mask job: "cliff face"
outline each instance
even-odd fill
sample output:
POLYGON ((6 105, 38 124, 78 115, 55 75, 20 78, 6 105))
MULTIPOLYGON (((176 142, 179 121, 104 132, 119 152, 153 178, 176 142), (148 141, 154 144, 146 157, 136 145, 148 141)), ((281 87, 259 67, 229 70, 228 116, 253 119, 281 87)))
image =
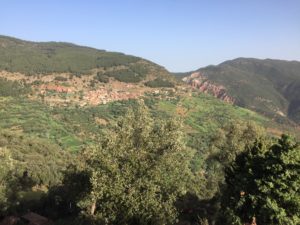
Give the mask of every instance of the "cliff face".
POLYGON ((199 72, 194 72, 196 73, 192 73, 190 76, 183 78, 183 81, 190 85, 195 89, 199 90, 201 92, 209 94, 224 101, 225 102, 233 104, 235 101, 235 99, 228 95, 225 87, 224 86, 215 84, 209 81, 204 75, 199 72))

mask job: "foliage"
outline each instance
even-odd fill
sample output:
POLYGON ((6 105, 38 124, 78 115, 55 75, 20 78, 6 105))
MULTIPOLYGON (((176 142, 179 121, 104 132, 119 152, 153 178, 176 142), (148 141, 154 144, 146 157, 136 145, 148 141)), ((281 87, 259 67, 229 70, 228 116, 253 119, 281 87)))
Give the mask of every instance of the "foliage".
POLYGON ((119 53, 108 52, 91 48, 79 46, 68 43, 55 42, 37 43, 24 41, 3 36, 0 36, 0 41, 4 47, 0 47, 0 69, 15 72, 21 72, 29 75, 34 74, 60 73, 69 72, 75 74, 80 74, 89 72, 92 69, 99 67, 111 67, 123 65, 126 65, 137 62, 139 58, 133 56, 129 56, 119 53))
POLYGON ((300 63, 295 61, 272 60, 270 59, 263 60, 247 58, 238 58, 236 59, 224 62, 216 66, 210 66, 197 70, 208 79, 213 82, 224 86, 229 94, 236 99, 238 105, 245 107, 277 120, 278 122, 285 123, 289 123, 288 118, 300 123, 299 116, 298 118, 300 107, 300 63), (286 116, 280 115, 280 112, 284 113, 286 116))
POLYGON ((40 199, 44 192, 47 188, 59 184, 63 176, 62 173, 65 170, 69 160, 73 157, 55 145, 39 138, 33 138, 6 131, 0 131, 0 151, 1 155, 0 160, 1 169, 0 180, 0 204, 2 209, 0 216, 9 213, 22 212, 27 211, 35 207, 40 201, 40 199))
POLYGON ((212 197, 221 190, 220 188, 224 182, 224 168, 234 161, 236 156, 242 152, 246 147, 252 145, 257 139, 265 136, 264 130, 260 127, 252 123, 242 122, 236 121, 235 123, 231 123, 227 124, 222 128, 217 130, 215 134, 211 138, 206 148, 202 149, 199 153, 204 158, 203 163, 205 174, 205 190, 204 195, 207 197, 212 197))
POLYGON ((1 109, 0 118, 0 128, 10 130, 14 132, 22 132, 41 138, 49 139, 53 142, 59 145, 63 148, 73 151, 77 151, 81 148, 82 142, 75 132, 78 132, 78 128, 75 130, 67 127, 68 121, 65 121, 63 117, 59 118, 51 108, 41 103, 36 101, 32 101, 25 98, 12 98, 8 97, 6 98, 0 98, 0 105, 1 109))
POLYGON ((77 206, 77 202, 79 201, 91 191, 91 186, 89 180, 89 175, 88 171, 84 170, 82 164, 79 162, 83 159, 78 156, 74 157, 75 161, 71 162, 67 169, 63 173, 64 176, 61 183, 57 185, 50 188, 47 195, 44 200, 44 206, 42 212, 43 214, 47 214, 51 218, 56 220, 72 216, 74 218, 78 218, 79 220, 78 213, 80 212, 80 208, 77 206))
POLYGON ((189 167, 191 156, 191 152, 186 149, 183 140, 183 135, 177 122, 173 120, 169 121, 153 121, 144 105, 142 104, 136 109, 130 110, 124 118, 120 120, 112 132, 109 132, 105 140, 101 141, 98 146, 90 149, 85 153, 86 160, 91 176, 90 180, 92 187, 92 191, 84 200, 80 202, 81 207, 89 213, 93 215, 95 210, 94 218, 106 224, 174 224, 177 215, 174 203, 178 197, 186 193, 188 189, 187 185, 192 176, 189 167))
POLYGON ((62 176, 61 173, 66 166, 71 156, 66 151, 62 151, 57 145, 54 145, 45 140, 37 138, 32 138, 21 135, 14 134, 10 132, 4 131, 0 133, 0 147, 8 150, 10 155, 10 156, 14 163, 14 172, 16 176, 22 177, 26 172, 26 176, 30 178, 35 184, 40 185, 52 185, 61 181, 62 176))
POLYGON ((138 75, 140 74, 137 74, 128 69, 120 69, 122 70, 117 70, 113 71, 105 72, 103 76, 112 77, 119 81, 124 82, 132 82, 132 83, 141 81, 142 79, 143 78, 138 75))
POLYGON ((62 81, 60 82, 68 81, 68 78, 67 78, 60 76, 56 76, 54 80, 57 81, 62 81))
MULTIPOLYGON (((137 82, 141 81, 150 74, 150 72, 156 76, 161 76, 167 79, 173 79, 167 70, 149 61, 137 57, 114 52, 109 52, 67 43, 57 42, 49 42, 41 43, 25 41, 0 35, 0 70, 3 70, 11 72, 19 72, 28 75, 46 74, 55 73, 69 73, 78 77, 84 74, 91 74, 94 69, 101 71, 102 75, 109 77, 113 77, 118 80, 124 82, 137 82)), ((99 75, 97 79, 105 81, 104 77, 99 75)))
POLYGON ((146 82, 145 85, 153 88, 164 87, 174 87, 174 84, 168 80, 160 78, 156 78, 156 79, 146 82))
MULTIPOLYGON (((284 225, 295 225, 300 223, 300 193, 299 195, 300 180, 299 176, 300 170, 300 163, 299 144, 295 143, 289 136, 283 135, 282 137, 271 144, 262 139, 257 140, 256 144, 245 152, 241 153, 231 165, 226 168, 226 187, 224 192, 222 201, 223 217, 227 222, 226 224, 239 224, 250 221, 256 217, 257 224, 284 225)), ((224 220, 219 223, 224 224, 224 220)))
POLYGON ((6 97, 10 96, 12 97, 16 97, 27 94, 30 92, 30 88, 25 85, 21 82, 13 81, 9 81, 5 79, 1 78, 0 79, 0 96, 6 97))
POLYGON ((109 77, 105 75, 103 75, 103 74, 98 72, 95 78, 97 80, 100 82, 104 83, 108 83, 109 81, 109 77))
POLYGON ((7 209, 9 205, 8 199, 9 197, 9 188, 10 190, 8 183, 10 172, 12 171, 13 167, 13 163, 10 157, 10 153, 9 152, 6 148, 2 147, 0 147, 0 215, 2 215, 7 209))
POLYGON ((124 82, 130 82, 134 83, 142 81, 146 76, 149 72, 149 71, 146 64, 131 64, 127 67, 122 69, 109 71, 104 72, 104 74, 97 74, 97 80, 99 76, 101 79, 105 79, 105 77, 112 77, 119 81, 124 82))

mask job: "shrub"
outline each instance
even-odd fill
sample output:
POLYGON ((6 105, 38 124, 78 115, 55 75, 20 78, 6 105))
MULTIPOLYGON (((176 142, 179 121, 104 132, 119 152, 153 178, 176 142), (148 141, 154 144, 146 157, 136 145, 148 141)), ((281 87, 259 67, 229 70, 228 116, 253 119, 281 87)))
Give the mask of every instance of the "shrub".
POLYGON ((154 88, 165 87, 174 87, 174 84, 168 80, 160 78, 156 78, 156 79, 149 81, 145 83, 146 86, 154 88))

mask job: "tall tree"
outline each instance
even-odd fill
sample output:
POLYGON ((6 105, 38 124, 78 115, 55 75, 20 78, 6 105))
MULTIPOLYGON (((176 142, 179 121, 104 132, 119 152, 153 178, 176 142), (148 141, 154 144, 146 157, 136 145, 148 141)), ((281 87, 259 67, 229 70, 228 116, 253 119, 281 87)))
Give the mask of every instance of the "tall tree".
POLYGON ((209 145, 202 154, 205 158, 205 163, 202 165, 205 166, 206 187, 205 190, 206 190, 205 195, 206 197, 215 195, 219 190, 220 186, 224 183, 224 168, 234 161, 236 156, 240 153, 245 150, 246 146, 252 145, 256 140, 257 138, 265 136, 265 132, 263 128, 255 124, 250 122, 246 123, 241 121, 234 121, 236 122, 227 124, 216 132, 211 139, 209 145))
POLYGON ((223 219, 219 224, 240 224, 251 221, 254 217, 258 225, 268 224, 271 225, 293 225, 300 224, 300 151, 299 144, 295 143, 290 137, 284 135, 274 143, 270 144, 264 140, 260 140, 251 148, 247 151, 240 154, 236 159, 226 170, 226 187, 222 201, 223 219))
POLYGON ((180 122, 175 120, 163 121, 154 121, 151 116, 148 110, 143 103, 139 103, 138 107, 128 111, 127 115, 121 120, 117 124, 113 130, 107 134, 106 138, 99 143, 99 145, 88 150, 85 154, 87 165, 90 172, 90 180, 92 188, 91 192, 80 204, 94 219, 100 223, 109 224, 174 224, 177 214, 174 204, 177 198, 187 192, 189 182, 192 178, 192 173, 190 169, 190 163, 192 156, 192 152, 186 148, 183 139, 183 135, 180 122))

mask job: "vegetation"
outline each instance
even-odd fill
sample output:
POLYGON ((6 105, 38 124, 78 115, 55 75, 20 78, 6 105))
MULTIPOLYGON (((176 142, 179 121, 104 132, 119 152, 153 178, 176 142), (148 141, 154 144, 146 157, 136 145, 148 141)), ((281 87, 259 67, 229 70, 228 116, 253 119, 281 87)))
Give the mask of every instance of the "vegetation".
POLYGON ((59 81, 64 82, 68 80, 69 79, 61 76, 57 76, 57 78, 56 76, 54 80, 57 81, 59 81))
POLYGON ((116 53, 79 46, 70 43, 52 42, 38 43, 30 42, 8 37, 1 36, 0 41, 2 44, 0 50, 0 69, 15 72, 21 72, 27 74, 36 74, 59 73, 68 72, 76 74, 86 73, 95 68, 100 67, 111 67, 131 64, 129 63, 134 63, 140 60, 139 58, 132 56, 128 56, 121 53, 116 53))
POLYGON ((108 83, 109 81, 109 77, 108 76, 98 72, 95 78, 97 81, 104 83, 108 83))
POLYGON ((249 108, 269 117, 274 118, 282 123, 288 123, 286 117, 279 114, 278 112, 281 112, 293 121, 298 123, 300 122, 299 118, 300 74, 300 63, 295 61, 270 60, 270 59, 263 60, 242 58, 240 58, 233 60, 224 62, 217 66, 209 66, 199 70, 206 78, 215 83, 225 86, 229 94, 237 100, 237 104, 243 107, 249 108))
POLYGON ((30 92, 30 88, 26 85, 21 82, 13 81, 9 81, 5 79, 1 78, 0 79, 0 96, 8 97, 9 96, 13 97, 17 97, 17 96, 26 94, 30 92))
MULTIPOLYGON (((255 221, 259 224, 299 224, 300 205, 299 188, 300 156, 298 143, 285 134, 278 140, 260 126, 273 131, 284 130, 276 121, 249 110, 225 103, 205 94, 195 93, 180 87, 166 88, 159 87, 173 87, 175 82, 164 69, 148 61, 118 53, 111 53, 65 43, 33 43, 0 36, 0 69, 36 75, 57 72, 70 73, 68 78, 63 75, 55 75, 55 81, 65 82, 75 76, 79 77, 89 72, 97 74, 91 84, 108 82, 113 79, 125 82, 138 82, 158 89, 141 99, 111 102, 102 105, 82 107, 74 104, 63 106, 48 106, 42 99, 37 99, 34 91, 22 81, 11 81, 0 78, 0 220, 6 216, 15 215, 19 216, 30 210, 50 218, 56 225, 135 224, 163 225, 184 224, 195 225, 242 224, 255 221)), ((267 91, 282 90, 287 98, 297 92, 297 81, 287 85, 274 70, 265 69, 275 62, 267 60, 262 67, 259 61, 251 60, 246 64, 242 59, 220 65, 226 78, 228 72, 236 72, 245 86, 256 83, 248 70, 260 70, 265 82, 274 79, 286 88, 281 90, 276 82, 266 87, 267 91)), ((294 118, 298 118, 297 94, 291 99, 294 108, 289 110, 294 118)), ((241 95, 242 102, 250 104, 250 97, 255 99, 255 95, 245 92, 254 90, 246 89, 241 95)), ((266 106, 269 110, 279 104, 286 105, 285 101, 279 98, 266 106)), ((288 70, 278 69, 287 73, 297 74, 296 62, 288 70)), ((219 73, 218 67, 207 67, 206 72, 219 73)), ((72 93, 61 93, 57 96, 63 98, 72 93)), ((36 80, 33 84, 41 84, 42 80, 36 80)), ((296 132, 290 127, 291 134, 296 132)), ((80 92, 82 100, 84 91, 80 92)), ((259 94, 265 94, 263 89, 259 94)))
POLYGON ((123 69, 119 70, 107 72, 104 73, 103 76, 110 77, 112 77, 119 81, 124 82, 129 82, 133 83, 141 81, 145 76, 142 73, 142 77, 141 75, 136 73, 129 69, 123 69))
MULTIPOLYGON (((80 46, 74 44, 58 42, 45 42, 39 43, 26 41, 4 36, 0 36, 0 70, 3 70, 11 72, 19 72, 27 75, 31 75, 57 73, 70 73, 73 75, 79 76, 92 73, 92 70, 98 70, 102 72, 101 76, 97 74, 97 79, 101 79, 100 82, 106 81, 104 77, 111 77, 123 82, 139 82, 145 79, 149 75, 160 76, 171 81, 173 79, 165 69, 149 61, 140 58, 119 53, 111 52, 80 46)), ((58 81, 64 81, 65 78, 57 76, 58 81)))
POLYGON ((1 109, 0 120, 0 127, 3 129, 11 130, 16 133, 23 133, 31 135, 42 138, 49 139, 62 147, 71 151, 78 151, 81 147, 82 143, 81 138, 74 134, 77 130, 68 129, 66 125, 69 121, 65 121, 63 117, 61 119, 57 119, 55 115, 52 112, 51 108, 41 103, 36 101, 32 101, 22 98, 0 97, 0 105, 1 109))
POLYGON ((164 87, 174 87, 174 84, 168 80, 160 78, 156 78, 156 79, 146 82, 145 85, 153 88, 164 87))
POLYGON ((6 212, 6 211, 9 207, 9 203, 8 199, 9 193, 9 183, 8 181, 10 173, 11 172, 13 168, 12 161, 10 157, 10 154, 7 149, 3 148, 0 148, 0 163, 1 161, 0 168, 0 213, 2 214, 6 212))
POLYGON ((38 138, 32 138, 27 136, 19 135, 5 131, 1 131, 0 136, 0 160, 1 168, 0 201, 1 209, 0 216, 4 215, 35 208, 36 204, 38 204, 40 199, 47 189, 47 188, 60 183, 63 176, 63 172, 66 168, 72 156, 67 152, 62 150, 59 146, 55 145, 48 141, 38 138))
MULTIPOLYGON (((56 120, 68 133, 80 125, 80 131, 86 133, 81 137, 87 140, 90 135, 94 135, 85 146, 86 150, 74 156, 65 151, 51 139, 37 138, 37 134, 28 132, 19 134, 2 129, 1 143, 1 165, 6 165, 1 171, 0 202, 4 207, 1 216, 14 212, 21 213, 27 210, 33 210, 49 217, 61 224, 174 224, 177 220, 198 224, 216 224, 219 220, 221 224, 231 224, 232 218, 238 218, 243 222, 254 216, 260 221, 259 212, 261 204, 254 206, 250 214, 241 214, 239 210, 240 203, 229 196, 237 196, 235 191, 245 190, 249 193, 248 187, 255 179, 247 180, 236 187, 231 187, 227 180, 246 177, 245 173, 252 171, 235 166, 242 156, 250 154, 248 148, 261 139, 269 140, 262 129, 253 124, 241 121, 237 123, 235 118, 249 118, 249 112, 228 105, 228 113, 233 120, 219 120, 216 108, 208 109, 209 101, 220 102, 213 98, 205 98, 205 94, 184 99, 176 99, 165 101, 153 98, 145 99, 145 103, 151 106, 150 111, 143 105, 139 107, 136 101, 117 102, 106 105, 84 109, 76 108, 57 108, 50 110, 48 116, 55 115, 56 120), (213 127, 196 121, 191 130, 192 120, 211 115, 213 127), (113 126, 97 126, 93 121, 97 116, 112 121, 113 126), (178 113, 186 126, 179 126, 178 119, 171 119, 178 113), (199 101, 202 105, 201 109, 188 110, 193 104, 198 105, 199 101), (224 168, 240 168, 243 173, 239 176, 237 171, 224 168), (14 187, 11 192, 7 192, 7 186, 14 187), (189 134, 185 138, 183 132, 189 134)), ((297 173, 298 158, 297 145, 290 144, 294 149, 292 155, 288 157, 283 154, 281 158, 285 160, 295 159, 294 167, 287 167, 292 171, 282 174, 288 176, 297 173)), ((270 199, 285 193, 284 189, 276 188, 277 192, 272 191, 264 192, 263 197, 259 196, 260 192, 251 192, 251 196, 259 199, 270 195, 270 199)), ((266 153, 261 161, 266 162, 277 162, 273 155, 269 161, 266 153)), ((275 179, 274 173, 283 171, 285 167, 279 167, 270 176, 275 179)), ((291 210, 286 215, 297 215, 299 209, 291 210)), ((27 109, 18 102, 22 110, 27 109)), ((262 148, 262 152, 268 152, 266 148, 262 148)), ((264 178, 268 175, 259 173, 264 178)), ((268 168, 266 165, 258 168, 268 168)), ((283 182, 288 179, 283 176, 283 182)), ((263 182, 259 184, 270 185, 263 182)), ((294 200, 298 198, 295 193, 294 200)), ((249 166, 254 165, 250 161, 249 166)), ((219 107, 216 103, 214 107, 219 107)))
POLYGON ((263 140, 258 140, 255 145, 246 151, 241 153, 231 165, 226 168, 226 188, 223 194, 222 206, 223 214, 225 218, 226 224, 242 224, 245 222, 251 222, 256 219, 257 224, 281 225, 286 224, 295 225, 300 223, 300 194, 299 194, 300 180, 299 176, 300 170, 300 162, 299 145, 293 141, 289 136, 282 136, 282 138, 277 140, 271 144, 267 141, 263 140))
POLYGON ((188 188, 188 184, 192 174, 189 168, 190 159, 192 155, 186 148, 183 141, 183 135, 179 128, 179 124, 174 121, 158 121, 154 122, 144 105, 140 105, 137 109, 129 111, 124 119, 118 122, 118 124, 97 147, 88 150, 85 155, 90 176, 91 187, 91 191, 80 205, 100 224, 174 224, 176 217, 176 210, 174 207, 174 203, 178 197, 186 193, 188 188))

